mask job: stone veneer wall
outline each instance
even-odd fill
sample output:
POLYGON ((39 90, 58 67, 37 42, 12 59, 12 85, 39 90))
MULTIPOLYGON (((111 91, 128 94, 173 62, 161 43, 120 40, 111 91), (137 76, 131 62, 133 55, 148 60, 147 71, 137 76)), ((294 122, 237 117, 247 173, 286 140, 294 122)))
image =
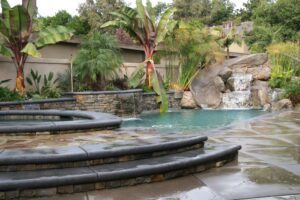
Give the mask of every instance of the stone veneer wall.
MULTIPOLYGON (((0 110, 21 110, 44 109, 74 110, 98 111, 101 112, 105 112, 115 114, 119 116, 127 116, 140 114, 143 111, 148 111, 155 110, 159 109, 155 99, 155 93, 145 93, 141 90, 126 90, 124 91, 111 91, 89 92, 82 92, 66 93, 66 98, 53 99, 41 100, 23 101, 19 102, 0 102, 0 110)), ((175 92, 171 91, 172 92, 168 92, 169 98, 169 107, 175 109, 180 108, 180 104, 181 98, 175 98, 175 92)))

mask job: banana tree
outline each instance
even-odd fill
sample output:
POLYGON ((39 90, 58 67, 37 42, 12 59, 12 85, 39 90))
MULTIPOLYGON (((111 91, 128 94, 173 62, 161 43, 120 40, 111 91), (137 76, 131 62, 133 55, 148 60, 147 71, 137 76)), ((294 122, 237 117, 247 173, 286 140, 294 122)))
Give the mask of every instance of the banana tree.
POLYGON ((146 78, 145 82, 148 87, 153 89, 158 95, 157 100, 161 107, 161 111, 165 112, 168 108, 168 104, 166 102, 168 98, 161 83, 159 83, 159 77, 158 73, 155 69, 153 58, 154 53, 156 48, 165 38, 167 34, 173 30, 176 24, 176 21, 172 20, 172 16, 176 10, 175 8, 169 8, 163 13, 159 19, 156 19, 155 12, 152 6, 150 1, 148 0, 146 6, 143 5, 142 0, 136 0, 136 9, 131 8, 127 7, 122 8, 119 12, 112 12, 111 14, 117 18, 115 20, 104 23, 101 28, 110 27, 120 28, 127 32, 136 42, 143 46, 145 54, 146 60, 145 59, 146 67, 146 78))
POLYGON ((35 33, 33 31, 33 19, 35 12, 35 2, 32 0, 25 1, 27 2, 22 5, 18 5, 11 8, 7 0, 1 0, 2 14, 0 18, 0 54, 11 58, 13 61, 16 68, 17 75, 16 76, 16 91, 22 95, 25 95, 25 86, 24 67, 27 60, 28 56, 37 57, 42 56, 38 50, 46 45, 51 44, 70 39, 73 35, 72 31, 66 28, 61 26, 57 27, 49 27, 39 32, 35 33))

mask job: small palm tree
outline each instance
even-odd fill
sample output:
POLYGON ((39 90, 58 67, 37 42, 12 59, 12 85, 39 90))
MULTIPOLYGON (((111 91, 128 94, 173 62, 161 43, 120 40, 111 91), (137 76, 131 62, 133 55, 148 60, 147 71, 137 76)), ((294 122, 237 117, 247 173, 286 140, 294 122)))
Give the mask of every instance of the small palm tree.
POLYGON ((117 46, 117 42, 115 38, 111 36, 104 34, 96 33, 92 33, 82 44, 81 48, 74 62, 74 67, 76 76, 80 81, 86 88, 96 90, 100 90, 104 89, 107 85, 107 80, 112 79, 117 76, 118 70, 122 64, 122 62, 120 50, 117 46))
POLYGON ((229 48, 233 43, 237 43, 240 47, 242 43, 242 38, 238 33, 237 35, 235 27, 231 27, 228 33, 227 33, 222 29, 214 29, 218 32, 217 34, 218 36, 217 41, 221 47, 226 49, 226 57, 228 60, 230 55, 229 48))
POLYGON ((112 27, 120 28, 127 32, 133 39, 143 46, 146 58, 145 62, 146 64, 146 84, 149 88, 153 88, 158 95, 158 102, 161 103, 161 111, 164 111, 168 108, 166 92, 164 90, 161 83, 159 83, 159 76, 156 71, 153 59, 156 47, 164 40, 168 32, 172 31, 176 25, 176 21, 172 20, 172 16, 176 9, 172 8, 167 9, 161 16, 159 19, 156 19, 155 12, 152 6, 150 1, 148 0, 146 6, 143 5, 142 0, 136 0, 136 10, 129 7, 124 7, 118 12, 112 12, 111 14, 117 18, 112 21, 107 22, 102 25, 102 28, 111 26, 112 27))
POLYGON ((70 39, 73 35, 71 30, 61 26, 57 27, 48 27, 38 33, 36 33, 38 37, 34 37, 33 24, 33 19, 35 12, 35 1, 31 0, 24 1, 24 5, 18 5, 11 8, 7 0, 1 0, 2 14, 0 17, 0 54, 11 58, 15 65, 17 73, 16 80, 16 90, 19 94, 24 95, 25 93, 25 86, 24 67, 28 56, 37 57, 42 56, 38 50, 46 45, 51 44, 70 39))

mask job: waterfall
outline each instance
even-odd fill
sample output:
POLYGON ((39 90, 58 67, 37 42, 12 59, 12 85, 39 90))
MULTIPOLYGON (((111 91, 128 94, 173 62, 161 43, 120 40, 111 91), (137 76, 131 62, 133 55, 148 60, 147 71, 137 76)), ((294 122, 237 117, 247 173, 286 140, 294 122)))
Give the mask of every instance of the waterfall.
POLYGON ((230 89, 230 92, 224 93, 222 99, 222 108, 227 109, 241 109, 250 108, 251 106, 251 85, 253 78, 251 74, 233 73, 231 77, 227 80, 226 86, 230 89))

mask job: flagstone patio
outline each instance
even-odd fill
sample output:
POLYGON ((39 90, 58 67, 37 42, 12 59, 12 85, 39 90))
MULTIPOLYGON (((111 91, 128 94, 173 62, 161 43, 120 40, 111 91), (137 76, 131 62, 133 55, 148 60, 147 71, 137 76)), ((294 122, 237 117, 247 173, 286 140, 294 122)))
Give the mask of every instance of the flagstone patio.
POLYGON ((260 199, 273 200, 296 200, 300 199, 300 111, 288 111, 288 112, 266 115, 250 121, 246 121, 235 125, 218 130, 222 134, 214 134, 210 136, 207 145, 218 143, 233 143, 242 145, 242 150, 240 151, 238 161, 228 164, 221 168, 214 168, 200 174, 192 175, 163 182, 140 185, 137 186, 90 192, 63 196, 58 196, 40 199, 51 199, 94 200, 98 199, 111 200, 124 200, 153 199, 168 200, 172 199, 192 200, 251 199, 262 200, 260 199))

